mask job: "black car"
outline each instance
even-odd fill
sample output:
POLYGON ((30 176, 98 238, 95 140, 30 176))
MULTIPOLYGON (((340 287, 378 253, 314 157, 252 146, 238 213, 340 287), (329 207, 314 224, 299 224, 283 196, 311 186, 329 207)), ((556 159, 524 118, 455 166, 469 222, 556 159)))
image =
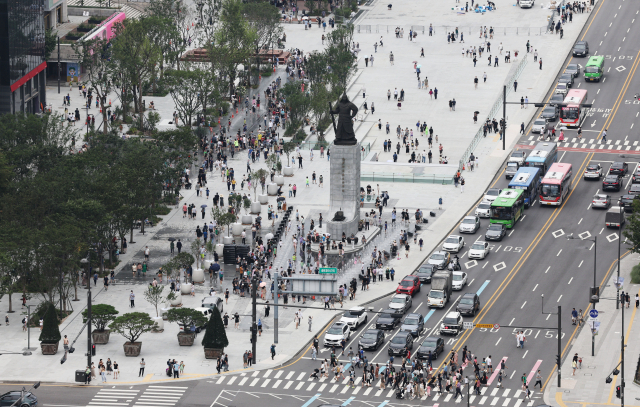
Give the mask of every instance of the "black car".
POLYGON ((369 329, 362 335, 358 343, 359 348, 365 350, 377 350, 379 346, 384 344, 385 335, 383 331, 378 329, 369 329))
POLYGON ((488 226, 487 231, 485 234, 485 240, 496 240, 501 241, 506 234, 506 228, 504 224, 493 223, 488 226))
POLYGON ((558 119, 559 111, 558 107, 549 105, 542 110, 541 117, 543 118, 549 122, 553 122, 557 120, 558 119))
POLYGON ((380 314, 376 322, 376 329, 391 330, 397 327, 400 323, 402 314, 400 316, 396 316, 396 310, 386 309, 380 314))
POLYGON ((611 166, 609 172, 609 174, 618 174, 622 176, 626 175, 628 172, 628 164, 625 162, 614 162, 611 166))
POLYGON ((577 77, 580 73, 581 72, 580 65, 576 63, 574 63, 567 65, 567 68, 565 69, 565 73, 569 73, 573 75, 573 77, 577 77))
POLYGON ((29 392, 24 392, 24 397, 22 391, 10 391, 0 396, 0 406, 5 407, 13 406, 18 407, 36 407, 38 403, 36 396, 29 392))
POLYGON ((433 360, 437 359, 438 355, 444 353, 444 340, 439 337, 427 337, 420 346, 416 352, 416 357, 420 359, 428 359, 429 351, 431 351, 432 359, 433 360))
POLYGON ((619 205, 624 207, 625 212, 632 212, 634 199, 640 199, 640 195, 633 195, 625 194, 627 195, 622 195, 619 201, 619 205))
POLYGON ((620 191, 620 190, 622 186, 622 176, 618 175, 612 175, 610 174, 605 177, 603 181, 603 188, 602 186, 603 191, 609 190, 620 191))
POLYGON ((632 176, 632 180, 631 182, 635 184, 636 183, 640 183, 640 168, 638 168, 632 176))
POLYGON ((418 337, 424 330, 424 322, 422 314, 418 313, 411 313, 406 316, 401 326, 400 330, 404 332, 410 332, 414 337, 418 337))
POLYGON ((458 303, 456 309, 460 314, 465 315, 471 315, 475 316, 475 314, 480 310, 480 305, 479 296, 475 293, 465 293, 462 297, 458 303))
POLYGON ((412 334, 408 332, 400 332, 389 342, 388 355, 399 355, 403 356, 407 354, 408 351, 413 349, 413 343, 414 339, 412 334))
POLYGON ((574 46, 572 54, 574 55, 572 56, 586 57, 589 53, 589 47, 587 42, 585 41, 578 41, 574 46))
POLYGON ((423 264, 420 268, 417 273, 418 278, 419 278, 421 283, 430 283, 431 281, 431 277, 434 272, 437 271, 437 266, 436 266, 432 264, 423 264))
POLYGON ((629 190, 628 189, 628 194, 631 195, 637 196, 640 195, 640 184, 632 184, 629 190))
POLYGON ((559 93, 554 93, 549 102, 551 104, 558 106, 558 104, 563 103, 564 101, 564 95, 563 95, 559 93))
POLYGON ((573 86, 574 82, 574 78, 572 74, 568 73, 563 73, 560 77, 558 81, 558 83, 566 83, 568 88, 570 88, 573 86))

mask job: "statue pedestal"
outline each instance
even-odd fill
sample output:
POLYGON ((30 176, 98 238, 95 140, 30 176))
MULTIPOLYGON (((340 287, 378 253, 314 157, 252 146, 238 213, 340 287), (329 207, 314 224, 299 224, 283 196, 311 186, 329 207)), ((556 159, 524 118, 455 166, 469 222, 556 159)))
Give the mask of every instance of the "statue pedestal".
POLYGON ((327 232, 331 234, 331 238, 339 240, 344 232, 347 237, 358 232, 358 225, 360 213, 359 207, 361 164, 361 148, 360 144, 348 146, 331 144, 331 148, 330 173, 330 213, 324 218, 329 220, 327 222, 327 232), (343 221, 332 221, 337 211, 342 211, 345 218, 343 221))

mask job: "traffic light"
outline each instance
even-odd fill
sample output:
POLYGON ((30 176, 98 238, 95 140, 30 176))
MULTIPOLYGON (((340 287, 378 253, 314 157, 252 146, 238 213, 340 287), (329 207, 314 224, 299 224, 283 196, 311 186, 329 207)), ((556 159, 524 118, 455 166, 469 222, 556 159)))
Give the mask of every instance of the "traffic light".
POLYGON ((561 366, 561 355, 557 355, 556 362, 558 366, 561 366))
POLYGON ((616 368, 614 368, 614 370, 612 372, 613 375, 618 375, 620 372, 620 370, 616 368))
POLYGON ((93 344, 91 346, 91 352, 92 356, 95 356, 96 354, 96 346, 97 345, 93 344))
POLYGON ((609 375, 605 380, 606 383, 608 384, 612 382, 613 380, 609 375))
POLYGON ((75 349, 74 347, 70 347, 68 352, 71 353, 72 353, 76 350, 75 349))
POLYGON ((620 399, 621 397, 621 388, 620 386, 616 386, 616 397, 620 399))

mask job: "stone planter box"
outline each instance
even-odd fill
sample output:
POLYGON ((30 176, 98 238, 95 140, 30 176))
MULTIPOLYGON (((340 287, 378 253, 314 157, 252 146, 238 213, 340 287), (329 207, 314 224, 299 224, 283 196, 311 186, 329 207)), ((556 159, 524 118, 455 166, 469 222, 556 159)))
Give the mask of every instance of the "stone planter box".
POLYGON ((141 342, 135 342, 133 343, 127 342, 123 344, 125 355, 125 356, 130 357, 137 357, 140 355, 141 349, 141 342))
POLYGON ((210 348, 204 348, 205 358, 208 359, 216 359, 222 356, 224 349, 210 348))
MULTIPOLYGON (((192 273, 192 282, 195 283, 204 283, 205 279, 205 274, 203 269, 194 269, 192 273)), ((191 286, 189 283, 189 292, 187 293, 184 292, 184 287, 185 285, 183 283, 182 293, 186 294, 190 294, 191 286)))
POLYGON ((101 332, 99 331, 94 330, 92 333, 92 340, 94 344, 107 344, 109 341, 110 334, 110 330, 105 329, 105 330, 101 332))
POLYGON ((268 184, 267 185, 267 189, 268 195, 273 196, 277 195, 278 187, 278 185, 274 183, 270 183, 268 184))
POLYGON ((223 254, 224 248, 224 244, 220 243, 219 243, 215 245, 215 252, 220 256, 224 255, 223 254))
POLYGON ((293 167, 290 167, 288 166, 283 168, 283 172, 284 176, 289 177, 293 176, 294 171, 293 167))
POLYGON ((180 346, 193 346, 196 335, 195 333, 186 333, 182 332, 177 335, 178 341, 180 346))
POLYGON ((176 293, 176 298, 173 300, 171 300, 170 305, 173 307, 178 307, 182 305, 182 297, 180 293, 178 293, 177 295, 176 293))
POLYGON ((253 217, 250 215, 242 215, 241 219, 241 223, 244 225, 251 225, 253 222, 253 217))
POLYGON ((233 244, 233 237, 229 236, 225 236, 224 238, 223 236, 223 244, 233 244))
POLYGON ((255 214, 260 214, 261 212, 261 203, 256 201, 251 203, 250 213, 255 214))
POLYGON ((243 230, 243 226, 242 223, 233 223, 231 226, 231 230, 233 235, 236 236, 240 236, 243 230))
POLYGON ((284 176, 282 175, 276 175, 274 178, 275 183, 279 186, 285 185, 284 184, 284 176))
POLYGON ((162 316, 158 317, 153 317, 151 318, 157 325, 155 332, 162 332, 164 329, 164 320, 166 320, 167 319, 166 312, 163 312, 162 316))
POLYGON ((181 286, 181 294, 185 295, 189 295, 191 294, 191 290, 192 284, 188 283, 183 283, 181 286))
POLYGON ((59 343, 41 343, 40 346, 41 346, 41 350, 43 355, 54 355, 58 352, 59 343))
POLYGON ((260 204, 264 204, 262 205, 268 204, 268 195, 259 195, 258 197, 260 204))

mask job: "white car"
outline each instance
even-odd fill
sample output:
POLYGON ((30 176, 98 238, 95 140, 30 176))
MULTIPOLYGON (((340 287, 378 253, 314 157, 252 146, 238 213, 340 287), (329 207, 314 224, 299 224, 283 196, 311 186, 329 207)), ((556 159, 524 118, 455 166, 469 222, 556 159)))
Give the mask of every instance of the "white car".
POLYGON ((517 164, 521 166, 524 165, 526 158, 526 153, 521 150, 517 150, 512 152, 510 157, 508 161, 510 162, 514 162, 519 163, 517 164))
POLYGON ((463 218, 462 222, 459 227, 459 232, 462 233, 475 233, 480 227, 480 221, 478 216, 467 216, 463 218))
POLYGON ((534 122, 530 130, 534 133, 538 133, 545 134, 550 126, 550 125, 545 119, 541 118, 537 118, 534 122))
POLYGON ((467 283, 467 273, 456 271, 457 272, 453 272, 452 287, 453 290, 462 290, 462 289, 467 283))
POLYGON ((367 322, 368 316, 366 312, 364 307, 357 306, 359 307, 353 307, 342 316, 339 322, 347 324, 351 330, 356 330, 358 326, 367 322))
POLYGON ((600 179, 603 175, 603 170, 600 164, 589 164, 585 170, 584 174, 584 178, 585 180, 591 178, 591 179, 595 178, 596 180, 600 179))
POLYGON ((486 201, 491 203, 499 196, 502 191, 502 189, 496 188, 492 188, 488 189, 482 201, 486 201))
POLYGON ((454 235, 450 235, 444 242, 442 248, 444 251, 458 253, 464 246, 464 240, 462 236, 454 235))
POLYGON ((489 243, 482 241, 477 241, 472 244, 468 254, 469 259, 485 259, 489 252, 489 243))
POLYGON ((349 327, 346 323, 341 322, 337 322, 332 325, 327 331, 325 335, 324 342, 324 346, 332 346, 339 347, 342 339, 348 340, 350 337, 351 331, 349 327))
POLYGON ((561 94, 565 96, 565 98, 568 91, 568 87, 566 83, 557 83, 554 93, 561 94))
POLYGON ((475 211, 475 215, 482 218, 489 218, 490 216, 491 206, 491 202, 483 201, 478 206, 475 211))

